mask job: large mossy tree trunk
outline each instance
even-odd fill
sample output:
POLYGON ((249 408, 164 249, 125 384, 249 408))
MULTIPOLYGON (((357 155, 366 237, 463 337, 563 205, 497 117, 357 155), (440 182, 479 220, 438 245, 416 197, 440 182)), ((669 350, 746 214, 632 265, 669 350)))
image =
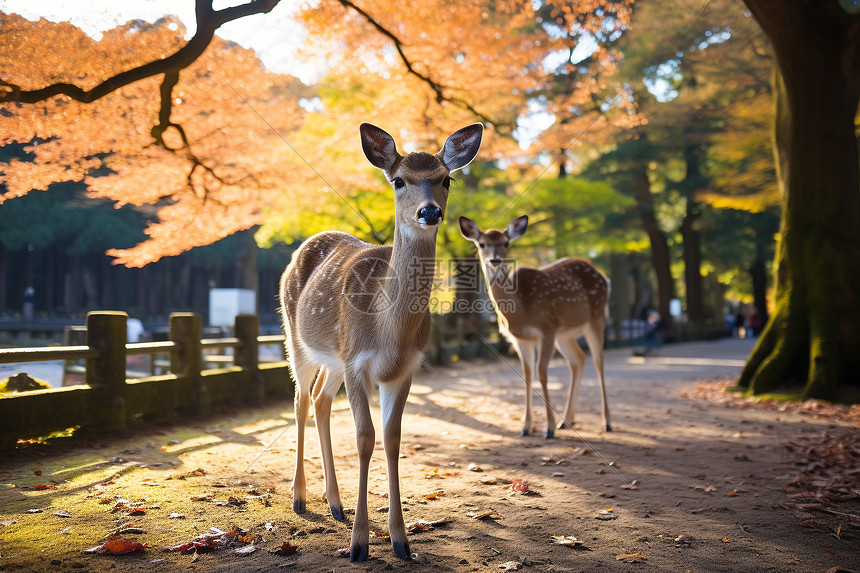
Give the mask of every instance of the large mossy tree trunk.
POLYGON ((799 391, 800 397, 839 398, 844 391, 860 387, 860 202, 860 168, 854 122, 860 99, 860 16, 846 12, 837 0, 744 0, 773 43, 776 60, 774 87, 776 108, 775 143, 779 182, 784 194, 780 239, 776 253, 775 305, 771 317, 738 382, 751 394, 799 391))

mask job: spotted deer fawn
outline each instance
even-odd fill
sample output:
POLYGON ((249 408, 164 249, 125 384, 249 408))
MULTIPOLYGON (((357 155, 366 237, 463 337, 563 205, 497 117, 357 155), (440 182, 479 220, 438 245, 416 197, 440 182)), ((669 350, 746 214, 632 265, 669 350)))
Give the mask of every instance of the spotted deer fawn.
POLYGON ((526 386, 526 405, 522 436, 530 434, 532 425, 531 410, 532 378, 536 370, 542 389, 547 421, 545 438, 554 437, 555 419, 548 392, 548 366, 556 346, 570 366, 570 383, 564 416, 559 428, 573 428, 576 400, 585 362, 585 355, 578 342, 578 337, 584 335, 597 372, 602 400, 602 423, 607 432, 611 430, 604 380, 604 332, 610 283, 590 262, 580 259, 563 259, 539 268, 521 266, 511 273, 508 268, 508 253, 511 241, 522 236, 527 229, 528 217, 523 216, 513 220, 505 230, 492 229, 482 233, 475 222, 465 217, 460 217, 461 233, 476 245, 491 299, 495 305, 500 332, 513 344, 519 357, 526 386))
POLYGON ((369 533, 367 498, 369 464, 375 443, 375 431, 370 412, 370 396, 375 386, 379 389, 383 437, 389 487, 389 531, 394 552, 398 558, 411 559, 402 513, 398 467, 402 416, 415 370, 419 366, 430 332, 429 296, 433 278, 437 231, 444 217, 451 179, 449 174, 468 165, 478 152, 482 137, 482 124, 470 125, 450 135, 439 153, 414 152, 403 156, 397 152, 394 139, 382 129, 369 124, 360 125, 362 147, 369 162, 383 171, 394 190, 395 220, 392 246, 374 246, 342 232, 327 231, 308 238, 295 253, 281 280, 280 295, 287 350, 295 384, 295 410, 298 432, 293 490, 293 510, 300 514, 306 512, 306 485, 304 467, 304 435, 308 409, 313 401, 324 469, 325 495, 334 519, 345 520, 335 474, 330 431, 330 416, 333 397, 343 383, 354 418, 359 462, 359 487, 350 547, 350 561, 364 561, 368 556, 369 533))

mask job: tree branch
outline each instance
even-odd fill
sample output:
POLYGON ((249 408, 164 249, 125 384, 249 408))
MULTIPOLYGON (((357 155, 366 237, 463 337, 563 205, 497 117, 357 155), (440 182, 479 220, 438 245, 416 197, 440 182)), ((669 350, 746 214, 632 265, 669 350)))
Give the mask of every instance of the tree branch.
POLYGON ((149 77, 170 72, 177 72, 191 65, 205 50, 209 45, 217 28, 228 22, 253 14, 270 12, 281 0, 251 0, 245 4, 216 11, 212 9, 212 0, 197 0, 196 9, 197 30, 187 44, 171 55, 122 72, 111 77, 89 90, 85 90, 75 84, 60 82, 35 90, 22 90, 18 85, 0 81, 0 103, 16 102, 27 103, 36 103, 58 95, 65 95, 78 102, 90 103, 103 97, 122 87, 149 77))
POLYGON ((406 55, 403 48, 404 44, 400 39, 361 8, 356 5, 350 0, 338 0, 343 6, 354 11, 360 15, 381 34, 391 40, 408 73, 415 76, 429 87, 435 93, 437 102, 447 101, 463 107, 480 119, 495 126, 498 133, 502 133, 500 130, 501 124, 477 110, 471 104, 464 100, 450 95, 446 93, 450 88, 436 82, 428 75, 423 74, 416 69, 413 63, 406 55))

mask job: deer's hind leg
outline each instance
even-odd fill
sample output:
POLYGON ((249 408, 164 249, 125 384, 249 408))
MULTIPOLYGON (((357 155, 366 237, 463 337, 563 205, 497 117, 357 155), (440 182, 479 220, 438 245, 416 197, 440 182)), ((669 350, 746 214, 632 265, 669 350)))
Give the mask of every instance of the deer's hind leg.
POLYGON ((296 458, 292 488, 293 492, 293 508, 295 513, 302 514, 306 512, 306 483, 304 467, 304 447, 307 416, 311 403, 311 393, 315 376, 317 371, 317 366, 305 358, 301 352, 295 352, 291 357, 292 372, 296 382, 294 406, 294 412, 297 428, 296 458))
POLYGON ((575 405, 577 398, 583 373, 585 361, 585 354, 579 344, 577 336, 570 334, 560 334, 556 340, 556 346, 569 365, 570 373, 570 378, 565 409, 562 420, 559 425, 559 429, 573 429, 575 421, 575 405))
POLYGON ((330 426, 330 418, 333 399, 342 384, 343 376, 342 372, 332 372, 323 366, 317 379, 314 389, 315 420, 317 428, 323 464, 325 487, 325 496, 330 508, 332 516, 339 521, 345 521, 342 503, 340 498, 333 457, 330 426))

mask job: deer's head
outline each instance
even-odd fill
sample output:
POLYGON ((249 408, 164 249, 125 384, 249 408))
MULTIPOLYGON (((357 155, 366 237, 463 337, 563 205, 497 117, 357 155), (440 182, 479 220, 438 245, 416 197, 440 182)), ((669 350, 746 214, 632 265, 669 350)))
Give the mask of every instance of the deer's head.
POLYGON ((466 217, 460 217, 459 221, 461 232, 465 238, 473 242, 478 248, 479 257, 487 272, 491 274, 501 270, 508 257, 510 242, 522 236, 526 231, 528 224, 528 216, 524 215, 512 221, 505 230, 490 229, 485 232, 481 232, 477 224, 472 220, 466 217))
POLYGON ((395 141, 387 132, 375 126, 365 123, 360 126, 362 144, 365 155, 373 165, 383 170, 394 189, 395 199, 395 216, 397 224, 412 229, 431 229, 435 231, 444 218, 452 172, 468 165, 475 158, 481 143, 483 127, 478 123, 462 128, 449 136, 441 150, 436 155, 424 152, 413 152, 404 156, 397 153, 395 141))

